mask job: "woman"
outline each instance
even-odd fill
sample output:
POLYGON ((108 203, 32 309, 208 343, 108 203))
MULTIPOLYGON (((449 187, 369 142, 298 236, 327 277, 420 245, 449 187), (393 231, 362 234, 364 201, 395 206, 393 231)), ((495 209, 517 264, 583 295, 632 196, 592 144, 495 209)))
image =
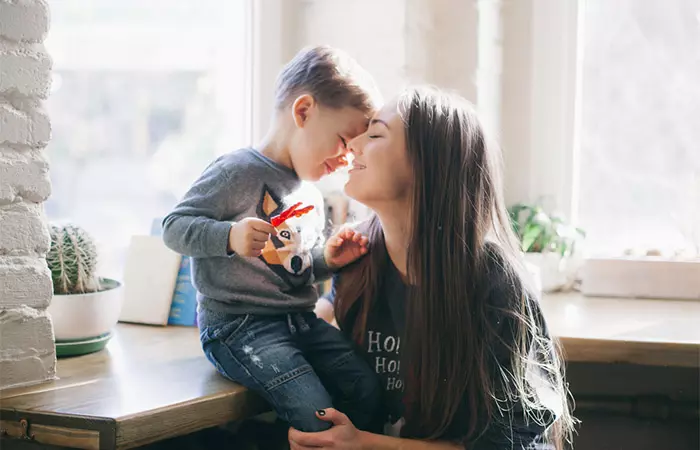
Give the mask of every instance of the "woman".
POLYGON ((362 229, 369 236, 370 255, 336 274, 332 298, 337 323, 377 372, 386 392, 379 419, 388 423, 384 435, 359 432, 341 412, 332 409, 318 412, 320 418, 335 424, 330 430, 316 433, 289 432, 290 448, 393 449, 520 449, 546 442, 560 445, 573 429, 560 357, 526 280, 504 205, 499 177, 499 152, 488 143, 473 108, 463 99, 424 87, 407 91, 372 118, 368 131, 348 144, 355 158, 345 192, 377 213, 362 229))

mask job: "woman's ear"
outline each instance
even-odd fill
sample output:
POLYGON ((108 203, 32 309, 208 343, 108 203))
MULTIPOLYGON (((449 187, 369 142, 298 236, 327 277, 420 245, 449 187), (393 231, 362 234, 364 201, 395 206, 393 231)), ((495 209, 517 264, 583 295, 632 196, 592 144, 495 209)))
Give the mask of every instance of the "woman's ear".
POLYGON ((292 105, 292 109, 293 121, 298 128, 303 128, 306 124, 312 112, 316 105, 315 99, 310 94, 303 94, 294 101, 292 105))

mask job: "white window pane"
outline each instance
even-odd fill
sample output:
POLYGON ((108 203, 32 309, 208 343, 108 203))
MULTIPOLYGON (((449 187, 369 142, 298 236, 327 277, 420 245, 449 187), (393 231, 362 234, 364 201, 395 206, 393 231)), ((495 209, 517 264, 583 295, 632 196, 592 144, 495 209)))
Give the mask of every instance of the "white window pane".
POLYGON ((51 159, 52 195, 45 206, 50 221, 72 221, 84 227, 96 237, 101 251, 101 274, 121 278, 126 248, 132 234, 149 234, 152 220, 167 213, 208 163, 221 154, 249 143, 250 118, 248 112, 248 23, 245 0, 92 0, 63 0, 52 5, 52 24, 47 46, 54 60, 54 84, 47 105, 52 122, 53 135, 47 151, 51 159))
POLYGON ((700 238, 700 0, 588 0, 584 18, 585 45, 582 80, 582 103, 580 213, 581 224, 589 233, 589 246, 599 253, 615 253, 627 248, 656 248, 671 252, 681 248, 694 249, 700 238))

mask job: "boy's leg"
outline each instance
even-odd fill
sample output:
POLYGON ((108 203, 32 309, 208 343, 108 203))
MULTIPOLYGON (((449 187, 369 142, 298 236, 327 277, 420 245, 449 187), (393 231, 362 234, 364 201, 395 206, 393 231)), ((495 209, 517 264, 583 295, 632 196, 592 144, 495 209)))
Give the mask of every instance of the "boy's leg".
POLYGON ((231 316, 233 320, 202 329, 201 336, 204 352, 222 375, 262 395, 273 407, 279 416, 295 428, 308 432, 321 431, 329 428, 330 424, 317 418, 315 411, 333 406, 331 398, 309 363, 304 357, 294 338, 296 330, 290 326, 286 316, 231 316))
POLYGON ((317 318, 313 313, 303 314, 303 319, 308 325, 308 329, 299 333, 299 339, 306 358, 311 364, 333 399, 336 408, 346 414, 357 428, 368 431, 376 431, 379 410, 381 406, 381 398, 382 392, 377 375, 372 369, 353 349, 353 344, 344 337, 341 332, 324 321, 317 318))

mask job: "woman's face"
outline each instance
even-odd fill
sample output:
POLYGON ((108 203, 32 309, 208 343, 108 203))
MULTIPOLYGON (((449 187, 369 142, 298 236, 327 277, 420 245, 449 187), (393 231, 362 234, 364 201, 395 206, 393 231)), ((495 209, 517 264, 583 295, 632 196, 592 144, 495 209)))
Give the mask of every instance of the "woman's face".
POLYGON ((349 142, 348 146, 354 158, 348 181, 345 186, 345 192, 352 198, 374 209, 378 206, 391 203, 399 203, 404 206, 411 193, 413 179, 412 172, 406 149, 405 132, 405 127, 401 117, 398 112, 396 100, 388 104, 373 117, 366 132, 358 136, 349 142))

